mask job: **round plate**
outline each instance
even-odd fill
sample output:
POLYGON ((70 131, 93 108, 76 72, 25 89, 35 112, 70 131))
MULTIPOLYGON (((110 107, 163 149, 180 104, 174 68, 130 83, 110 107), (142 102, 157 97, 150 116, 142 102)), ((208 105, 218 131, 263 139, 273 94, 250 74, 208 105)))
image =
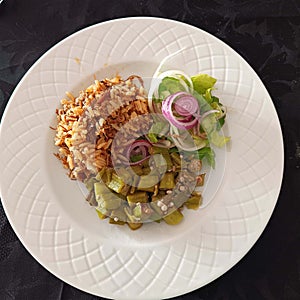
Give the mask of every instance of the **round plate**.
POLYGON ((246 62, 233 50, 218 39, 203 31, 185 24, 169 20, 154 18, 130 18, 115 20, 95 25, 72 35, 55 46, 39 59, 23 78, 12 95, 3 117, 1 127, 0 146, 1 192, 3 205, 11 225, 26 248, 45 268, 66 282, 84 291, 107 298, 128 299, 152 299, 173 297, 201 287, 223 274, 241 259, 253 245, 264 229, 275 206, 280 189, 283 171, 283 143, 279 121, 270 97, 260 79, 246 62), (186 49, 169 62, 169 67, 180 69, 191 75, 201 72, 209 74, 218 79, 216 93, 228 108, 227 130, 233 140, 226 154, 226 162, 218 166, 224 174, 219 187, 212 179, 208 189, 214 192, 214 200, 202 210, 185 212, 184 222, 175 227, 155 223, 146 225, 134 233, 126 226, 113 226, 104 221, 100 221, 94 211, 85 201, 78 185, 67 177, 60 163, 52 154, 56 150, 53 144, 54 133, 48 127, 55 124, 55 111, 66 90, 76 94, 93 82, 93 75, 100 79, 120 73, 124 77, 133 73, 143 76, 151 76, 160 61, 168 55, 182 48, 186 49))

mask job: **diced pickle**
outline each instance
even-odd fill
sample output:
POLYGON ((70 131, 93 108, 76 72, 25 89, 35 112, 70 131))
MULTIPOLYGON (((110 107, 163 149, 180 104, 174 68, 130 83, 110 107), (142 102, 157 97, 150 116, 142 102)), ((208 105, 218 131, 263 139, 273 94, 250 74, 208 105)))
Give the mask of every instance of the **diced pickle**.
POLYGON ((98 201, 101 195, 103 194, 107 194, 111 193, 104 183, 100 182, 96 182, 95 184, 94 182, 94 187, 95 197, 97 201, 98 201))
POLYGON ((108 187, 117 193, 120 193, 122 189, 125 185, 124 181, 117 175, 116 174, 112 174, 112 176, 111 180, 108 184, 108 187))
POLYGON ((133 213, 135 217, 140 218, 141 218, 142 214, 142 209, 141 205, 136 205, 133 209, 133 213))
POLYGON ((154 163, 156 168, 161 172, 165 171, 166 169, 167 171, 167 164, 166 160, 165 160, 163 155, 159 153, 159 154, 154 155, 153 154, 152 159, 154 163))
POLYGON ((131 207, 125 206, 124 209, 124 211, 127 217, 129 223, 135 223, 139 221, 138 218, 134 216, 130 208, 131 207))
POLYGON ((160 189, 166 190, 169 189, 173 189, 175 187, 174 174, 173 172, 168 172, 167 174, 166 172, 160 182, 160 189))
POLYGON ((152 155, 157 154, 163 154, 161 153, 166 152, 166 149, 165 148, 157 147, 153 146, 155 147, 152 147, 150 151, 152 155))
POLYGON ((118 220, 117 221, 113 218, 110 218, 109 221, 110 224, 120 225, 124 225, 126 222, 118 220))
POLYGON ((170 156, 168 152, 164 153, 163 152, 163 156, 167 164, 167 166, 168 170, 172 168, 173 167, 173 163, 170 156))
POLYGON ((96 178, 97 181, 102 181, 102 177, 105 172, 106 172, 106 168, 102 168, 98 173, 95 178, 96 178))
POLYGON ((140 190, 144 190, 146 188, 152 187, 153 189, 153 190, 151 189, 150 191, 154 192, 154 188, 155 184, 157 184, 159 180, 158 176, 154 175, 149 175, 147 176, 141 176, 139 182, 137 189, 140 190))
POLYGON ((136 175, 134 175, 132 186, 130 190, 130 193, 133 194, 135 192, 136 188, 137 187, 139 182, 140 176, 136 175))
POLYGON ((151 201, 154 202, 155 202, 161 199, 166 195, 164 191, 159 191, 157 195, 155 197, 154 194, 151 198, 151 201))
POLYGON ((113 210, 119 208, 121 204, 122 200, 116 196, 112 198, 106 198, 102 196, 101 206, 106 209, 111 210, 113 210))
POLYGON ((143 175, 143 170, 141 166, 137 165, 133 166, 131 166, 131 168, 135 174, 140 176, 143 175))
POLYGON ((181 159, 179 154, 174 152, 170 154, 170 155, 172 159, 172 160, 176 166, 180 166, 181 164, 181 159))
MULTIPOLYGON (((192 171, 200 169, 201 165, 191 154, 188 160, 183 161, 178 153, 168 149, 154 146, 149 151, 152 155, 149 164, 149 159, 138 165, 124 167, 120 166, 116 169, 110 168, 104 168, 100 170, 96 177, 92 177, 84 182, 87 188, 91 193, 89 199, 96 199, 95 205, 97 213, 100 219, 110 218, 108 223, 122 225, 126 223, 132 230, 136 230, 142 226, 144 221, 151 220, 158 222, 163 220, 170 225, 175 225, 181 222, 183 218, 181 211, 184 206, 190 209, 198 209, 202 202, 201 194, 194 191, 191 195, 192 190, 187 189, 177 192, 174 190, 176 183, 184 175, 185 179, 197 180, 196 186, 203 185, 205 174, 195 174, 192 171), (172 200, 172 206, 167 207, 164 203, 168 203, 172 200), (165 198, 162 203, 157 201, 165 198), (170 214, 164 214, 167 210, 170 214)), ((187 186, 183 183, 183 187, 187 186)))
POLYGON ((183 214, 178 210, 175 210, 175 211, 171 213, 168 215, 167 215, 163 218, 166 223, 170 225, 175 225, 181 222, 183 218, 183 214))
POLYGON ((110 218, 114 219, 115 222, 119 221, 124 222, 126 222, 127 218, 127 217, 122 207, 122 205, 119 209, 115 210, 112 211, 110 215, 110 218))
POLYGON ((141 223, 128 223, 130 222, 127 223, 130 228, 130 229, 135 230, 140 229, 138 228, 142 227, 143 224, 141 223))
POLYGON ((152 215, 153 211, 153 209, 151 208, 149 203, 138 203, 133 209, 133 213, 136 218, 141 220, 142 221, 148 220, 151 215, 152 215))
POLYGON ((202 202, 202 198, 201 194, 195 193, 193 193, 191 197, 185 202, 185 206, 189 209, 192 209, 197 210, 200 206, 202 202))
POLYGON ((111 168, 104 168, 99 171, 100 172, 96 175, 96 179, 99 181, 102 181, 107 184, 108 183, 110 182, 113 171, 113 169, 111 168))
POLYGON ((157 167, 159 167, 167 165, 168 170, 169 169, 172 168, 173 164, 171 158, 169 154, 169 150, 166 148, 153 147, 151 151, 151 152, 153 155, 153 158, 155 162, 157 167), (154 155, 155 154, 160 154, 163 156, 161 157, 158 155, 154 155))
POLYGON ((155 186, 150 187, 146 188, 147 187, 143 188, 140 188, 137 190, 149 192, 153 193, 155 190, 155 186))
POLYGON ((99 218, 102 219, 102 220, 107 218, 108 217, 107 214, 106 214, 101 211, 97 209, 96 210, 96 211, 98 215, 99 218))
POLYGON ((126 196, 127 196, 128 192, 129 193, 131 186, 129 185, 125 185, 120 192, 121 195, 126 196))
POLYGON ((129 204, 135 204, 139 202, 144 203, 148 202, 148 196, 146 192, 142 191, 139 191, 132 194, 127 195, 127 200, 129 204))
POLYGON ((117 171, 118 176, 127 184, 130 185, 132 184, 133 176, 134 178, 134 172, 130 169, 132 168, 127 168, 121 167, 123 168, 119 168, 117 171))
POLYGON ((163 213, 161 209, 157 204, 156 202, 152 202, 151 201, 150 206, 153 210, 154 212, 160 216, 164 215, 163 214, 163 213))

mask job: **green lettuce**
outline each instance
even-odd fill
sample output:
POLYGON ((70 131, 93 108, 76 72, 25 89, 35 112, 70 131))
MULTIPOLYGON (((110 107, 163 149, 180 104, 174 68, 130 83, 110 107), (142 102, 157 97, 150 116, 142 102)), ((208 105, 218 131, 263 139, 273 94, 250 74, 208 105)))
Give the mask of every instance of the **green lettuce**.
POLYGON ((169 125, 164 122, 156 121, 151 127, 149 131, 148 136, 149 140, 153 143, 157 143, 158 141, 159 133, 164 131, 164 129, 169 125))
POLYGON ((171 77, 165 77, 160 84, 158 89, 159 97, 161 100, 162 101, 167 97, 170 95, 180 91, 185 91, 185 90, 184 86, 180 83, 179 79, 178 79, 171 77))
POLYGON ((209 115, 202 121, 201 125, 203 129, 206 133, 208 137, 209 142, 213 144, 218 147, 223 147, 230 139, 230 137, 227 137, 219 134, 218 130, 220 125, 218 125, 219 120, 216 119, 214 115, 209 115))
POLYGON ((215 168, 215 154, 213 150, 209 147, 206 147, 199 149, 198 152, 199 159, 205 161, 213 168, 215 168))
POLYGON ((212 89, 214 86, 217 80, 214 78, 206 74, 198 74, 196 75, 191 77, 192 83, 193 83, 193 87, 196 92, 200 94, 205 94, 208 89, 212 89))

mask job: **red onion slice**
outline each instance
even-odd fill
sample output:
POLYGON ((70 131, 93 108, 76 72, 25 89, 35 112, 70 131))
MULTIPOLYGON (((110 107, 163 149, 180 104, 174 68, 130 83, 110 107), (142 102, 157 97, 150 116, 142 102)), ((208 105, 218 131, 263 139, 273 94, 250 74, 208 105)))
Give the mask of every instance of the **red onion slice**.
POLYGON ((179 129, 187 130, 192 128, 198 123, 200 111, 199 107, 198 102, 192 95, 186 92, 178 92, 171 95, 166 98, 162 103, 162 113, 167 120, 173 125, 179 129), (173 113, 172 108, 173 102, 175 107, 176 112, 182 117, 184 119, 176 118, 173 113), (186 110, 191 109, 191 112, 186 110), (193 120, 189 118, 194 117, 193 120), (177 107, 176 105, 177 102, 177 107))

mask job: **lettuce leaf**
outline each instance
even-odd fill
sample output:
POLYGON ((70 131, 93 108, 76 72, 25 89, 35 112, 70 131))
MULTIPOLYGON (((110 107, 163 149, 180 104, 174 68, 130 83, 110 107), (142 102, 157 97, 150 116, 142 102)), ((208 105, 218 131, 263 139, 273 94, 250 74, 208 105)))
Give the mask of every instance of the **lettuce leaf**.
POLYGON ((208 89, 212 89, 214 86, 217 80, 214 78, 206 74, 198 74, 196 75, 191 77, 192 83, 193 83, 193 87, 196 92, 200 94, 205 94, 208 89))
POLYGON ((171 77, 165 77, 160 84, 158 90, 159 95, 162 101, 168 96, 177 92, 181 91, 185 91, 185 89, 178 79, 171 77))
POLYGON ((218 124, 219 120, 216 119, 214 115, 209 115, 202 121, 201 125, 203 129, 206 133, 208 137, 209 142, 213 144, 218 147, 223 147, 230 139, 230 137, 227 137, 219 134, 218 129, 219 131, 219 127, 218 124))
POLYGON ((198 153, 199 159, 202 160, 206 161, 212 168, 215 168, 215 154, 213 150, 209 147, 205 147, 200 149, 199 148, 198 153))
POLYGON ((209 138, 210 142, 216 146, 221 148, 222 147, 228 142, 230 141, 230 137, 228 137, 221 135, 216 131, 218 130, 214 130, 209 136, 209 138))
POLYGON ((149 140, 153 143, 157 143, 158 141, 159 133, 163 132, 166 127, 169 125, 164 122, 156 121, 151 127, 149 131, 148 136, 149 140))

